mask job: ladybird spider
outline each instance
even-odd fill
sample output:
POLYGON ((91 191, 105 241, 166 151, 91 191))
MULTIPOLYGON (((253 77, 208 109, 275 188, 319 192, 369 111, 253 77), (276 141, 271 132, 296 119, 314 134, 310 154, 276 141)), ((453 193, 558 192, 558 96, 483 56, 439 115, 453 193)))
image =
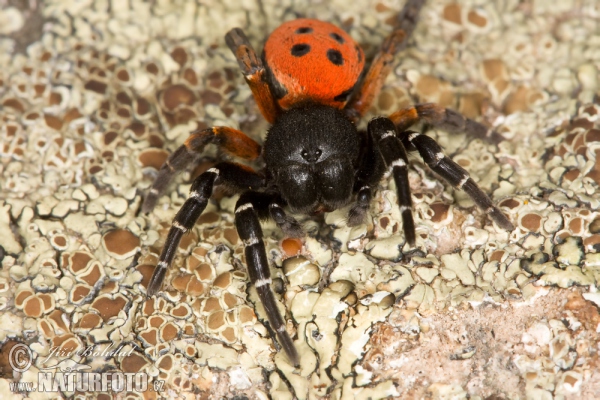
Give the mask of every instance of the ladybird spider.
POLYGON ((300 19, 282 24, 266 39, 262 59, 258 57, 242 30, 236 27, 225 35, 226 42, 233 52, 263 116, 271 124, 263 147, 240 131, 229 127, 214 127, 196 131, 165 161, 142 206, 143 213, 151 211, 173 175, 195 160, 207 143, 215 144, 230 154, 248 160, 264 158, 264 169, 259 172, 233 162, 220 162, 197 177, 192 184, 189 197, 174 218, 158 263, 146 291, 150 297, 159 291, 183 234, 192 228, 204 209, 216 185, 223 185, 241 194, 235 206, 235 226, 244 244, 249 275, 280 343, 292 364, 298 367, 299 357, 270 288, 272 282, 259 220, 272 218, 288 237, 303 236, 301 225, 284 211, 285 207, 300 213, 315 213, 334 210, 349 204, 348 225, 357 225, 363 221, 375 187, 389 170, 396 184, 405 237, 410 246, 415 246, 415 230, 409 184, 407 151, 417 151, 431 169, 455 187, 466 192, 485 213, 503 229, 514 230, 513 225, 469 176, 465 170, 442 153, 441 148, 431 137, 407 130, 419 121, 440 128, 466 132, 474 136, 496 140, 500 137, 482 125, 436 104, 419 104, 370 121, 366 132, 357 130, 355 123, 368 110, 392 68, 393 57, 405 47, 425 0, 408 0, 398 18, 396 27, 386 39, 363 76, 364 57, 361 49, 346 32, 329 23, 311 19, 300 19))

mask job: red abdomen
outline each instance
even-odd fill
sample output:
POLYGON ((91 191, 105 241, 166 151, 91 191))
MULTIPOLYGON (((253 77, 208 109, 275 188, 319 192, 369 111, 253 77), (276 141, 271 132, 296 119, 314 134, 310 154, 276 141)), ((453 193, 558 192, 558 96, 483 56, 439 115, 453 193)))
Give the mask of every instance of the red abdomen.
POLYGON ((297 103, 312 102, 342 108, 349 98, 364 68, 364 58, 362 50, 346 32, 332 24, 314 19, 299 19, 284 23, 271 33, 264 46, 263 58, 268 69, 271 88, 281 108, 285 111, 297 103))

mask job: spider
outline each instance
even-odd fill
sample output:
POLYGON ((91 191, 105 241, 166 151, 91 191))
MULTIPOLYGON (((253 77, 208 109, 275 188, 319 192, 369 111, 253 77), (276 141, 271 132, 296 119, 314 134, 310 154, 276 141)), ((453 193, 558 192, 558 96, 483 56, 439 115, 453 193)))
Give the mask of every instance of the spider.
POLYGON ((226 42, 234 54, 264 118, 271 124, 262 147, 241 131, 228 127, 213 127, 192 132, 183 145, 170 155, 160 170, 142 206, 143 213, 149 213, 175 173, 194 161, 208 143, 215 144, 231 155, 247 160, 264 159, 264 167, 260 172, 233 162, 220 162, 194 179, 188 198, 174 218, 158 263, 147 288, 148 297, 159 291, 182 236, 191 229, 205 208, 215 186, 222 185, 241 194, 235 208, 235 226, 244 244, 249 277, 257 292, 280 344, 294 366, 299 366, 299 356, 276 305, 260 221, 271 218, 288 237, 301 237, 303 233, 300 223, 286 213, 286 207, 296 212, 312 214, 331 211, 349 204, 348 225, 357 225, 363 221, 375 188, 388 171, 395 180, 406 242, 415 247, 415 228, 409 184, 407 151, 417 151, 430 168, 453 186, 466 192, 478 207, 503 229, 514 230, 513 225, 460 166, 444 155, 441 148, 431 137, 407 129, 419 122, 444 129, 466 132, 476 137, 499 139, 494 132, 454 111, 435 104, 418 104, 371 120, 365 131, 359 131, 355 124, 368 110, 392 68, 393 57, 405 47, 425 0, 409 0, 399 15, 396 27, 384 40, 370 67, 366 70, 363 51, 345 31, 329 23, 312 19, 299 19, 282 24, 266 40, 262 57, 258 57, 243 31, 237 27, 226 34, 226 42))

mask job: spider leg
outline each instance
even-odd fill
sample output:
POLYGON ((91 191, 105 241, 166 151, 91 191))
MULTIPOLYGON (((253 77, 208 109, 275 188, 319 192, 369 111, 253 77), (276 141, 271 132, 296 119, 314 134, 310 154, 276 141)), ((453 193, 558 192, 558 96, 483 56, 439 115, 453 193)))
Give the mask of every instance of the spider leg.
POLYGON ((370 121, 367 128, 382 156, 386 166, 390 171, 396 184, 399 207, 402 216, 404 233, 407 241, 411 247, 414 247, 416 239, 414 219, 412 213, 412 202, 408 177, 408 159, 406 150, 401 140, 397 137, 397 133, 395 125, 390 119, 383 117, 379 117, 370 121))
POLYGON ((372 187, 380 181, 384 173, 384 164, 379 151, 374 144, 373 136, 364 132, 362 147, 364 149, 361 155, 359 164, 356 175, 356 179, 353 190, 357 194, 355 202, 350 209, 348 215, 348 226, 356 226, 363 222, 371 201, 372 195, 372 187))
POLYGON ((264 307, 271 326, 276 332, 279 342, 284 349, 290 361, 295 367, 299 367, 299 356, 291 338, 286 330, 285 322, 277 307, 277 303, 271 288, 272 281, 264 243, 262 239, 263 235, 259 220, 259 213, 265 214, 263 210, 272 204, 273 198, 267 194, 249 191, 241 196, 236 205, 235 214, 235 222, 238 233, 245 245, 245 257, 250 278, 264 307))
POLYGON ((407 0, 406 4, 398 16, 396 25, 393 31, 385 38, 379 51, 373 60, 364 78, 359 90, 354 94, 352 98, 346 106, 346 110, 352 119, 357 120, 367 112, 373 101, 379 93, 388 75, 391 71, 393 67, 393 61, 397 53, 406 48, 409 39, 413 32, 417 22, 420 11, 426 0, 407 0))
POLYGON ((216 184, 222 184, 235 189, 239 192, 251 188, 259 188, 265 185, 263 177, 246 167, 238 164, 222 162, 198 176, 194 181, 191 187, 189 196, 174 218, 157 265, 154 271, 147 288, 147 295, 152 296, 160 290, 169 266, 173 259, 182 236, 193 227, 196 221, 205 208, 216 184))
POLYGON ((393 113, 389 117, 396 125, 398 132, 403 132, 420 121, 423 121, 437 128, 443 129, 452 132, 465 132, 470 136, 484 140, 496 144, 504 140, 503 136, 494 130, 489 128, 482 124, 468 118, 453 110, 445 108, 437 104, 431 103, 424 103, 402 109, 393 113))
POLYGON ((286 214, 282 207, 282 202, 273 201, 269 205, 269 210, 270 216, 284 233, 286 236, 294 238, 299 238, 304 236, 304 232, 299 222, 294 218, 286 214))
POLYGON ((435 140, 425 135, 415 132, 404 132, 402 139, 408 148, 409 144, 415 147, 427 165, 435 172, 456 188, 465 191, 473 200, 478 207, 487 214, 503 229, 510 231, 515 230, 514 226, 502 212, 496 207, 488 196, 483 192, 469 175, 467 171, 448 157, 444 155, 440 146, 435 140))
POLYGON ((267 77, 267 72, 260 57, 259 58, 242 29, 238 28, 234 28, 227 33, 225 37, 226 43, 235 56, 246 81, 250 88, 261 112, 264 117, 269 123, 273 123, 279 112, 277 104, 268 84, 267 77))
POLYGON ((159 198, 166 188, 168 184, 176 173, 184 168, 196 158, 198 154, 202 152, 206 144, 211 143, 218 145, 228 153, 241 158, 249 160, 255 159, 260 155, 261 149, 260 145, 241 131, 227 127, 213 127, 192 132, 183 145, 170 155, 160 169, 154 182, 142 205, 142 213, 149 213, 155 206, 159 198))

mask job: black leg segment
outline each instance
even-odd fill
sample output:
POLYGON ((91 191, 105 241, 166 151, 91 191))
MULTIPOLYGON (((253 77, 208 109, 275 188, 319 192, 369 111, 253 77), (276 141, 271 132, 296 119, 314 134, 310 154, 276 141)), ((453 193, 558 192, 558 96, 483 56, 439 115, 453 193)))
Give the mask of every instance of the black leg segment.
POLYGON ((259 220, 259 210, 255 209, 255 204, 260 208, 264 208, 264 204, 258 204, 265 198, 264 194, 253 192, 246 192, 241 196, 236 205, 235 214, 235 222, 238 233, 245 245, 245 255, 249 276, 265 309, 270 323, 277 335, 279 342, 285 351, 291 363, 295 366, 299 366, 299 357, 293 342, 286 329, 285 322, 278 309, 274 295, 271 289, 272 282, 269 265, 263 240, 262 230, 259 220))
POLYGON ((443 154, 442 150, 435 140, 425 135, 414 132, 411 132, 404 138, 416 148, 427 165, 434 171, 456 188, 465 191, 473 200, 478 207, 487 214, 503 229, 510 231, 514 230, 514 226, 502 212, 495 206, 491 200, 477 185, 465 170, 459 165, 443 154))
POLYGON ((408 160, 407 153, 402 143, 397 136, 396 128, 394 124, 390 119, 383 117, 379 117, 370 121, 368 125, 368 131, 379 149, 387 167, 390 170, 396 184, 399 206, 403 221, 403 228, 407 241, 411 247, 414 247, 416 239, 414 219, 412 213, 412 202, 408 177, 408 160))
POLYGON ((196 221, 204 210, 216 184, 224 184, 230 187, 236 188, 240 191, 250 188, 259 188, 263 186, 263 178, 255 172, 241 165, 223 162, 208 170, 195 179, 191 187, 189 196, 174 218, 158 263, 150 280, 147 290, 147 295, 152 296, 160 290, 169 266, 173 259, 182 236, 193 227, 196 221))

